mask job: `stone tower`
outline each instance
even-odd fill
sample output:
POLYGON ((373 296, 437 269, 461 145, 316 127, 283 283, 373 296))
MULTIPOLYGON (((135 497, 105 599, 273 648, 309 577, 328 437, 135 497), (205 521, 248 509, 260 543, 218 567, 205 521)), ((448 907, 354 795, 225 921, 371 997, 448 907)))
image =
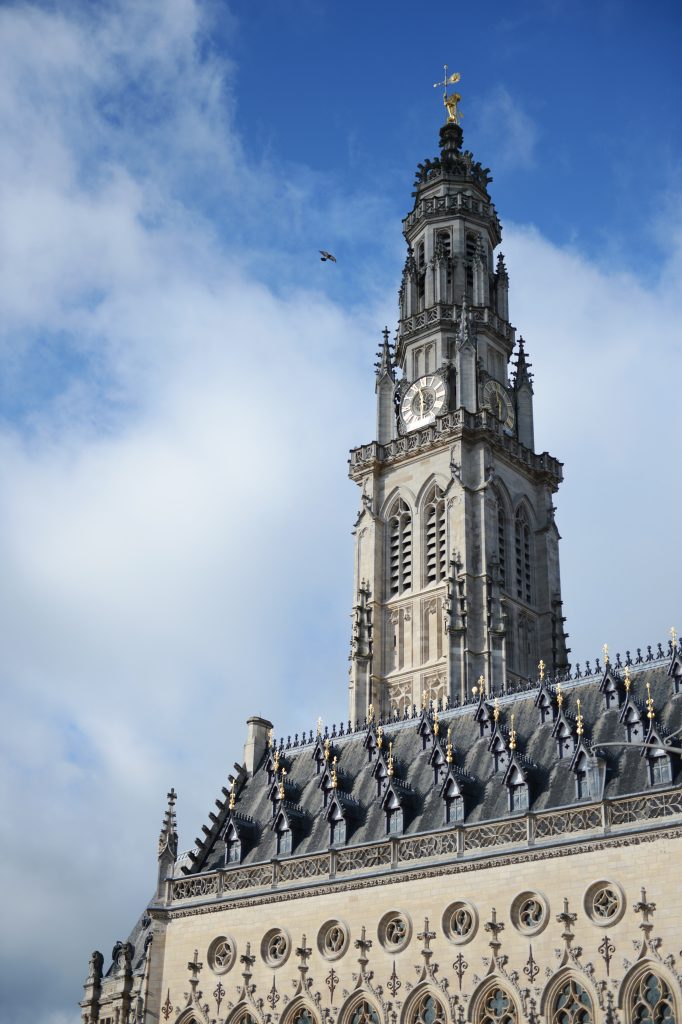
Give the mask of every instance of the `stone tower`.
POLYGON ((462 146, 462 127, 448 122, 440 130, 440 155, 417 166, 414 207, 404 221, 407 255, 399 295, 399 323, 394 346, 386 329, 376 365, 377 440, 351 451, 350 475, 363 489, 360 512, 355 525, 355 598, 350 663, 350 719, 363 719, 371 702, 382 716, 427 698, 463 701, 477 685, 499 692, 534 673, 541 658, 552 674, 565 670, 567 661, 553 497, 562 479, 562 464, 548 454, 534 451, 533 382, 522 337, 517 342, 509 318, 509 280, 502 253, 494 254, 501 241, 501 225, 487 189, 492 176, 462 146))

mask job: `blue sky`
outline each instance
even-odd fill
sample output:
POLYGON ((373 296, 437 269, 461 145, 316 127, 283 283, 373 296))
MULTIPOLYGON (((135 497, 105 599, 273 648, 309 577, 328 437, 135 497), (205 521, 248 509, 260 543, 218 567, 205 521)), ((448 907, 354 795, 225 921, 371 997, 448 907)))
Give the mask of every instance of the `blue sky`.
POLYGON ((682 208, 678 5, 543 2, 487 5, 336 4, 298 0, 231 5, 180 0, 115 0, 101 5, 6 3, 0 7, 0 494, 0 717, 0 840, 12 885, 4 900, 13 933, 0 938, 0 1021, 71 1024, 90 952, 124 937, 153 888, 156 837, 170 784, 177 788, 181 845, 191 844, 241 748, 247 715, 266 713, 285 734, 344 716, 356 490, 346 479, 347 449, 371 438, 374 420, 372 362, 384 323, 394 326, 404 243, 400 231, 417 162, 435 154, 442 107, 433 87, 445 61, 462 73, 465 144, 493 171, 491 191, 504 227, 512 319, 525 338, 536 373, 536 442, 565 462, 565 481, 557 498, 565 608, 575 659, 665 640, 679 613, 679 418, 675 388, 682 372, 682 208), (336 266, 319 263, 321 246, 339 255, 336 266))

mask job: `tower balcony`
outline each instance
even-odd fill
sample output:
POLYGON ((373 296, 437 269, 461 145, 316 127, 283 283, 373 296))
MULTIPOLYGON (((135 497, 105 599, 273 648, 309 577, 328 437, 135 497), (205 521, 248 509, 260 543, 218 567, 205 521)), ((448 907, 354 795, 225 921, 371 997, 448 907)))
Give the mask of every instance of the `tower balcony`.
MULTIPOLYGON (((423 330, 430 330, 440 325, 445 329, 454 329, 455 317, 455 310, 452 304, 438 303, 426 309, 400 320, 399 343, 397 356, 400 357, 402 345, 423 330)), ((508 321, 503 320, 488 307, 471 307, 471 313, 476 324, 482 327, 486 327, 501 339, 514 345, 515 330, 508 321)))

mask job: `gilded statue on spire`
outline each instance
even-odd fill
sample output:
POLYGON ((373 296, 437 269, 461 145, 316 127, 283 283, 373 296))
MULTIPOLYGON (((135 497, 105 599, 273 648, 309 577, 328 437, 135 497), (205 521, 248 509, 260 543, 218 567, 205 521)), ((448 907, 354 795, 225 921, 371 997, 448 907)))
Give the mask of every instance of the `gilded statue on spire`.
POLYGON ((448 66, 444 64, 444 78, 442 82, 434 83, 434 88, 444 88, 443 102, 448 114, 447 119, 447 123, 459 124, 459 120, 462 116, 458 109, 458 105, 461 101, 461 96, 458 92, 448 93, 448 85, 454 84, 460 81, 462 75, 457 72, 448 75, 448 66))

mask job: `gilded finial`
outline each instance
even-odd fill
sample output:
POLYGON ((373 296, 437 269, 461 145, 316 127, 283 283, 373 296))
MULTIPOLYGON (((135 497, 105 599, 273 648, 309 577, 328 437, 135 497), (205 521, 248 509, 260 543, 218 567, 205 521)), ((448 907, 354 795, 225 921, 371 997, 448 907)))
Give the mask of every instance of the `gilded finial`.
POLYGON ((546 664, 545 666, 544 660, 541 659, 538 664, 538 666, 540 679, 541 683, 544 679, 546 664))
POLYGON ((499 721, 500 714, 499 705, 499 700, 496 695, 494 702, 494 708, 493 715, 495 722, 499 721))
POLYGON ((647 716, 649 720, 653 720, 655 716, 654 707, 654 703, 653 699, 651 695, 651 685, 648 680, 646 685, 647 689, 647 694, 648 694, 646 702, 647 712, 647 716))
POLYGON ((285 778, 287 773, 285 768, 282 768, 280 785, 279 786, 279 799, 283 801, 285 798, 285 778))
POLYGON ((478 686, 481 693, 482 694, 486 693, 486 683, 484 675, 480 675, 478 681, 478 686))
POLYGON ((337 756, 335 755, 333 759, 332 766, 331 781, 331 785, 333 789, 337 789, 337 756))
POLYGON ((422 699, 421 706, 422 711, 426 710, 427 704, 427 692, 423 691, 422 695, 422 699))
POLYGON ((626 664, 624 671, 624 686, 628 694, 631 687, 631 675, 630 666, 626 664))
POLYGON ((511 719, 511 725, 509 739, 509 749, 513 751, 515 750, 517 745, 516 741, 517 737, 516 731, 514 727, 514 715, 512 712, 511 719))
POLYGON ((389 754, 387 768, 387 773, 389 777, 392 777, 394 773, 394 763, 393 759, 392 748, 393 745, 391 741, 389 744, 389 754))
POLYGON ((561 709, 563 705, 564 700, 561 683, 558 681, 556 688, 556 694, 557 706, 561 709))
POLYGON ((582 736, 584 731, 583 724, 583 717, 581 711, 581 704, 580 699, 577 699, 577 734, 580 738, 582 736))
POLYGON ((268 749, 271 749, 273 745, 273 729, 272 727, 268 730, 267 737, 267 743, 268 749))
POLYGON ((608 668, 609 662, 609 651, 608 644, 604 643, 602 648, 604 663, 605 668, 608 668))
POLYGON ((674 654, 677 646, 677 638, 678 634, 676 628, 673 626, 670 627, 670 632, 672 643, 672 650, 674 654))
POLYGON ((383 743, 383 727, 379 726, 377 733, 377 747, 381 750, 383 743))
POLYGON ((234 780, 231 785, 230 792, 229 804, 229 808, 231 811, 235 809, 236 800, 235 783, 234 780))
POLYGON ((322 732, 323 721, 321 717, 318 717, 317 722, 317 736, 320 737, 322 732))
POLYGON ((324 759, 328 761, 330 756, 331 741, 329 737, 326 737, 323 744, 324 750, 324 759))
POLYGON ((369 724, 371 724, 374 719, 375 711, 373 703, 370 703, 368 707, 367 718, 369 724))
POLYGON ((273 768, 276 775, 279 771, 280 759, 280 754, 279 749, 276 748, 274 753, 273 768))
POLYGON ((438 736, 440 728, 437 708, 434 713, 434 720, 433 729, 434 735, 438 736))
POLYGON ((434 83, 434 88, 444 88, 443 101, 448 113, 447 122, 452 123, 459 124, 459 118, 463 115, 457 110, 458 104, 461 100, 461 95, 455 92, 448 94, 447 87, 460 81, 462 74, 455 72, 448 75, 448 66, 444 64, 444 79, 442 82, 434 83))
POLYGON ((451 727, 448 727, 447 737, 447 741, 446 760, 449 765, 453 762, 453 749, 451 739, 451 727))

